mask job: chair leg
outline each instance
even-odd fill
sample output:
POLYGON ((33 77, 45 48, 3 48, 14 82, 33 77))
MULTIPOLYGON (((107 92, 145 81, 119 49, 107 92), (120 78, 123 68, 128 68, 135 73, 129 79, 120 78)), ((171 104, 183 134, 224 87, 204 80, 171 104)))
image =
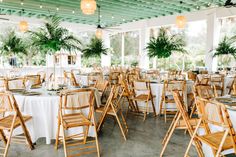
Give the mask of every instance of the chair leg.
POLYGON ((14 115, 14 116, 11 126, 9 137, 7 141, 7 143, 4 151, 4 155, 2 156, 7 157, 8 152, 10 145, 11 140, 13 132, 15 121, 17 117, 17 115, 14 115))
MULTIPOLYGON (((193 141, 194 141, 194 139, 197 133, 199 127, 202 121, 202 119, 200 119, 195 129, 190 141, 185 153, 184 157, 188 157, 188 154, 193 141)), ((196 147, 198 154, 200 157, 203 157, 202 154, 199 153, 198 147, 196 147)))
POLYGON ((162 142, 162 146, 164 144, 170 132, 173 127, 174 123, 175 123, 177 118, 180 114, 181 113, 177 112, 171 123, 171 124, 168 129, 164 138, 162 142))
POLYGON ((174 131, 179 120, 181 116, 180 114, 179 114, 171 129, 170 130, 169 134, 168 132, 166 133, 168 133, 165 141, 164 142, 163 147, 161 152, 160 157, 162 157, 166 148, 169 141, 174 131))
POLYGON ((62 133, 63 139, 63 145, 65 157, 68 157, 67 147, 66 146, 66 139, 64 127, 62 132, 63 134, 62 133))
POLYGON ((84 139, 83 143, 86 144, 87 138, 88 136, 89 126, 85 126, 86 128, 84 132, 84 139))
POLYGON ((166 109, 166 103, 164 101, 164 116, 165 124, 167 122, 167 118, 166 109))
POLYGON ((148 100, 146 103, 146 107, 145 108, 143 121, 145 121, 147 116, 148 109, 149 105, 148 104, 148 100))
POLYGON ((122 110, 120 112, 123 124, 124 124, 126 131, 126 135, 128 132, 128 126, 126 121, 123 115, 122 110))
POLYGON ((0 136, 3 141, 3 142, 6 147, 7 141, 6 136, 5 135, 3 131, 4 130, 0 130, 0 136))
POLYGON ((155 118, 157 116, 155 107, 154 102, 152 97, 151 101, 154 114, 155 118))
MULTIPOLYGON (((122 126, 118 116, 116 112, 115 115, 115 116, 118 124, 120 128, 120 129, 125 141, 126 141, 126 135, 125 134, 122 126)), ((115 112, 115 111, 114 110, 114 112, 115 112)))
POLYGON ((226 130, 221 142, 216 154, 216 157, 220 157, 220 154, 222 150, 223 145, 226 139, 229 132, 229 129, 226 130))
POLYGON ((34 148, 34 146, 32 142, 31 137, 26 126, 24 120, 23 122, 23 117, 20 117, 18 114, 18 116, 20 120, 21 126, 27 141, 29 147, 32 151, 34 148))
POLYGON ((163 98, 161 98, 161 101, 159 105, 159 115, 163 114, 162 113, 163 102, 163 98))
POLYGON ((92 118, 94 125, 93 123, 94 128, 93 126, 95 134, 96 147, 97 149, 97 157, 100 157, 100 150, 98 140, 97 131, 96 127, 97 129, 96 124, 96 122, 94 117, 94 113, 93 115, 94 111, 92 108, 92 118))
POLYGON ((57 128, 56 139, 54 148, 57 149, 58 149, 59 140, 60 130, 60 118, 58 118, 58 124, 57 128))

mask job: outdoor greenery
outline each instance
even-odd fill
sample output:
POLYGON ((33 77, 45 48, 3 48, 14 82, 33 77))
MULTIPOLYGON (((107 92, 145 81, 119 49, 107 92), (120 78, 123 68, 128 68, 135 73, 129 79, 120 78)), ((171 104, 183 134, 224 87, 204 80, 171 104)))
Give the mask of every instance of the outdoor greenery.
POLYGON ((156 57, 159 58, 166 58, 170 57, 172 53, 176 52, 185 53, 186 51, 184 48, 185 44, 185 41, 184 41, 182 36, 176 35, 169 35, 167 34, 167 30, 164 28, 160 28, 160 30, 158 35, 156 38, 154 37, 151 38, 150 41, 147 45, 149 45, 145 48, 148 50, 148 54, 150 58, 156 57))

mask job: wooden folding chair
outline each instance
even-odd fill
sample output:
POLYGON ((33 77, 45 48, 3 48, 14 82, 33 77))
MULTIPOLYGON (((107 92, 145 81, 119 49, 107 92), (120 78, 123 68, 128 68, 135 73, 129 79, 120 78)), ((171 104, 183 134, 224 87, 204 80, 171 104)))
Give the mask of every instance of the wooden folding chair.
POLYGON ((197 78, 197 74, 193 73, 192 71, 188 71, 187 73, 188 79, 194 81, 195 82, 197 78))
POLYGON ((128 73, 126 76, 126 78, 129 84, 132 84, 134 80, 135 81, 140 79, 140 78, 138 74, 136 73, 128 73))
POLYGON ((79 90, 74 90, 62 91, 60 95, 59 113, 58 118, 58 126, 57 130, 55 147, 57 150, 58 145, 61 141, 63 142, 64 150, 65 157, 78 156, 85 154, 95 153, 96 152, 98 157, 100 156, 99 146, 96 127, 96 123, 94 115, 94 91, 91 89, 77 89, 79 90), (80 128, 83 127, 83 132, 74 134, 66 137, 65 131, 74 128, 80 128), (91 127, 93 127, 95 136, 95 140, 88 140, 88 132, 91 127), (62 129, 62 137, 60 137, 60 126, 62 129), (89 149, 88 152, 84 150, 89 149), (92 144, 95 143, 95 146, 92 144))
POLYGON ((7 79, 6 82, 6 90, 12 90, 10 91, 17 90, 25 90, 25 79, 21 77, 19 78, 7 79))
POLYGON ((107 115, 115 117, 116 120, 120 128, 122 134, 125 140, 127 139, 126 136, 128 132, 128 127, 125 119, 122 112, 123 112, 121 106, 120 102, 123 91, 123 90, 120 86, 114 85, 113 85, 110 92, 109 96, 105 105, 106 106, 101 106, 101 107, 96 109, 96 113, 97 112, 102 114, 98 122, 98 126, 97 130, 100 131, 101 127, 104 122, 107 115), (119 116, 120 114, 120 118, 119 116), (121 121, 120 119, 121 117, 121 121))
POLYGON ((143 105, 143 110, 144 116, 143 121, 145 121, 148 113, 153 112, 155 117, 156 117, 156 111, 154 103, 154 97, 151 90, 150 81, 144 80, 135 80, 137 81, 133 81, 132 85, 133 85, 132 89, 134 94, 133 99, 134 103, 135 101, 137 111, 140 112, 140 106, 138 106, 138 103, 141 102, 145 103, 144 107, 143 105), (149 109, 149 102, 151 102, 152 107, 152 111, 150 110, 149 109))
POLYGON ((224 86, 225 88, 224 83, 224 75, 217 74, 219 75, 213 74, 215 75, 211 75, 210 80, 212 86, 214 86, 215 90, 215 91, 218 95, 223 96, 224 94, 224 88, 225 90, 224 86), (220 93, 220 94, 217 93, 221 92, 220 93))
POLYGON ((37 75, 40 75, 41 84, 42 83, 46 81, 46 72, 42 71, 37 72, 37 75))
POLYGON ((230 84, 226 86, 226 89, 228 89, 228 94, 230 95, 232 93, 234 84, 236 84, 236 76, 231 79, 233 80, 229 83, 230 84))
POLYGON ((150 79, 148 80, 153 79, 158 79, 156 78, 160 77, 160 72, 157 70, 149 70, 151 71, 147 71, 145 74, 145 79, 150 79))
POLYGON ((24 79, 25 83, 28 81, 32 82, 31 83, 31 87, 34 88, 40 88, 42 84, 41 80, 41 76, 39 75, 26 75, 25 77, 25 81, 24 79))
MULTIPOLYGON (((185 156, 186 157, 188 156, 188 153, 193 142, 200 142, 205 144, 209 146, 212 150, 215 157, 219 157, 222 156, 222 152, 226 150, 233 149, 236 156, 236 140, 235 131, 233 127, 227 111, 227 109, 225 105, 218 102, 206 100, 207 99, 197 98, 196 102, 199 114, 200 119, 191 139, 186 151, 185 156), (201 124, 204 129, 205 133, 203 134, 198 132, 201 124), (213 131, 210 127, 215 126, 219 127, 219 129, 213 131)), ((201 157, 205 156, 201 155, 201 157)))
POLYGON ((213 87, 210 85, 195 84, 193 87, 194 103, 193 103, 190 115, 191 118, 197 109, 196 104, 196 102, 195 101, 197 97, 203 98, 209 100, 213 98, 217 97, 217 93, 215 92, 214 87, 213 87))
POLYGON ((22 115, 20 111, 16 101, 13 95, 9 92, 1 92, 0 95, 0 113, 2 116, 0 119, 0 136, 4 144, 4 146, 0 148, 0 156, 6 157, 8 153, 10 145, 10 143, 27 144, 31 150, 35 148, 31 140, 31 138, 25 123, 26 122, 32 119, 32 117, 28 115, 22 115), (21 126, 23 131, 23 135, 21 135, 13 136, 13 130, 21 126), (5 134, 4 131, 6 131, 10 134, 5 134))
POLYGON ((105 96, 106 89, 108 88, 109 82, 107 80, 103 80, 101 79, 97 81, 96 82, 96 83, 94 87, 97 88, 99 93, 101 97, 101 99, 102 101, 105 96))
POLYGON ((198 77, 197 78, 195 84, 208 85, 209 85, 210 79, 210 75, 206 74, 200 74, 196 76, 198 77))
MULTIPOLYGON (((170 80, 165 80, 164 83, 162 93, 160 104, 159 113, 164 115, 165 123, 167 120, 167 115, 175 115, 176 113, 176 107, 174 108, 167 108, 168 103, 169 104, 173 104, 172 105, 176 106, 175 103, 172 93, 173 90, 178 90, 183 98, 186 93, 186 81, 170 80)), ((185 101, 184 103, 186 103, 185 101)))
POLYGON ((94 73, 90 73, 88 76, 88 84, 90 87, 94 87, 97 81, 99 80, 103 80, 103 74, 100 72, 92 72, 94 73))
POLYGON ((129 104, 127 111, 126 116, 127 114, 129 111, 129 110, 133 111, 138 112, 138 110, 134 104, 133 101, 134 94, 132 90, 131 90, 127 80, 121 77, 123 76, 121 75, 120 74, 119 81, 120 79, 119 83, 122 88, 123 88, 124 92, 122 94, 122 100, 123 100, 122 104, 125 104, 125 98, 128 102, 128 106, 129 104))
MULTIPOLYGON (((173 93, 174 99, 178 110, 164 138, 162 142, 163 147, 161 152, 160 156, 163 156, 164 152, 175 129, 180 129, 187 130, 191 137, 193 134, 195 126, 196 127, 199 120, 198 118, 190 118, 187 111, 186 106, 183 102, 183 98, 180 94, 178 90, 174 90, 173 93)), ((202 155, 203 154, 200 143, 199 142, 195 142, 196 148, 197 146, 197 151, 198 155, 202 155)))
POLYGON ((109 74, 109 84, 112 85, 117 85, 119 82, 119 77, 121 73, 122 72, 115 71, 111 71, 109 74))

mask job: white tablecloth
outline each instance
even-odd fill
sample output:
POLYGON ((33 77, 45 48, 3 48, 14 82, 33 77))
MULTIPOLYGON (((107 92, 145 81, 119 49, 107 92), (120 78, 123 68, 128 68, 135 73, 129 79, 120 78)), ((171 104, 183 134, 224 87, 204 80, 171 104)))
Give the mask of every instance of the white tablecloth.
MULTIPOLYGON (((26 115, 30 115, 32 116, 32 120, 28 121, 26 124, 31 136, 33 142, 36 142, 38 138, 45 137, 46 137, 46 143, 50 145, 51 139, 56 139, 57 124, 57 120, 58 112, 60 97, 56 95, 42 94, 44 95, 37 96, 33 96, 15 95, 15 98, 18 104, 19 108, 23 115, 26 114, 26 115)), ((94 135, 94 131, 91 127, 88 135, 92 136, 94 135)), ((101 102, 98 100, 97 102, 98 95, 100 94, 96 94, 95 99, 96 97, 96 102, 99 106, 101 102)), ((82 132, 82 128, 76 128, 77 133, 78 132, 82 132)), ((18 133, 22 130, 18 129, 17 128, 16 133, 18 133)), ((72 130, 73 133, 76 130, 72 130)), ((68 132, 69 135, 72 132, 68 132)))

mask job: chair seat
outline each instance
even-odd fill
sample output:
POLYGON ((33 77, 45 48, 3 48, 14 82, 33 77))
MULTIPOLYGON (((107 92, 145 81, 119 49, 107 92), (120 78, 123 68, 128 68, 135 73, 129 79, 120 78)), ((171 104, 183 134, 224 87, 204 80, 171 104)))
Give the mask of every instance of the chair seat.
POLYGON ((91 125, 91 122, 81 113, 75 113, 71 114, 67 114, 63 115, 62 121, 63 119, 63 124, 64 128, 70 128, 82 126, 87 126, 91 125))
POLYGON ((220 85, 215 85, 216 90, 223 90, 223 87, 219 86, 220 85))
MULTIPOLYGON (((105 108, 105 106, 103 106, 101 107, 96 109, 96 112, 100 113, 104 112, 105 108)), ((107 114, 110 115, 115 115, 115 113, 113 112, 111 107, 108 107, 108 111, 107 114)), ((116 112, 118 111, 116 110, 115 108, 116 112)))
POLYGON ((165 96, 165 103, 175 103, 175 101, 173 97, 174 96, 165 96))
MULTIPOLYGON (((217 150, 223 137, 224 133, 225 132, 219 132, 210 134, 206 135, 196 137, 199 138, 202 142, 206 143, 212 147, 216 150, 217 150)), ((234 147, 233 146, 233 145, 231 137, 228 135, 223 145, 222 150, 226 150, 234 147)))
POLYGON ((151 99, 147 97, 149 96, 145 94, 141 94, 139 95, 134 97, 133 100, 138 101, 147 101, 151 99))
MULTIPOLYGON (((9 116, 4 117, 1 119, 0 120, 0 129, 3 129, 10 130, 12 122, 14 117, 13 115, 9 115, 9 116)), ((21 125, 20 120, 18 117, 17 118, 14 124, 14 128, 15 128, 21 125)), ((33 117, 29 116, 23 116, 23 118, 24 122, 25 122, 31 119, 33 117)))
MULTIPOLYGON (((185 122, 183 119, 179 120, 178 123, 177 128, 182 129, 187 129, 185 122)), ((193 119, 189 119, 189 122, 191 126, 196 127, 199 119, 197 118, 191 118, 193 119)))

